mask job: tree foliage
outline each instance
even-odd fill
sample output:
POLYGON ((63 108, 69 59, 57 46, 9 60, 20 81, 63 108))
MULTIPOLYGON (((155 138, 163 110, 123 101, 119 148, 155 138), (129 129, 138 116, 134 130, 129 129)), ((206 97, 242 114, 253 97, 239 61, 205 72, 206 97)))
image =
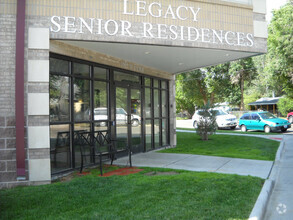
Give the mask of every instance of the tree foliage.
POLYGON ((293 111, 293 100, 292 98, 284 97, 285 98, 281 98, 278 103, 278 108, 281 113, 283 116, 287 116, 287 112, 288 113, 293 111))
POLYGON ((236 61, 232 62, 229 71, 230 75, 231 73, 232 83, 238 85, 240 88, 241 93, 240 104, 240 110, 244 110, 244 92, 245 82, 251 83, 252 79, 255 78, 256 69, 253 62, 252 58, 245 58, 247 59, 243 59, 236 61))
POLYGON ((277 81, 283 86, 283 91, 289 96, 293 98, 293 24, 293 6, 292 2, 287 4, 278 10, 273 11, 273 17, 270 25, 269 26, 268 49, 268 57, 269 61, 267 64, 266 71, 274 76, 277 81))
POLYGON ((200 136, 203 141, 207 141, 209 140, 209 136, 213 135, 216 131, 217 126, 216 121, 216 116, 214 111, 209 111, 212 106, 211 107, 210 103, 205 104, 207 105, 202 106, 201 111, 201 117, 198 122, 197 124, 196 133, 200 136))
POLYGON ((239 88, 231 83, 231 78, 229 72, 230 63, 228 63, 195 70, 177 75, 176 80, 176 104, 177 112, 184 110, 186 110, 192 115, 196 107, 194 106, 201 107, 209 103, 212 105, 217 102, 223 102, 228 101, 233 104, 237 105, 239 102, 240 92, 239 88))

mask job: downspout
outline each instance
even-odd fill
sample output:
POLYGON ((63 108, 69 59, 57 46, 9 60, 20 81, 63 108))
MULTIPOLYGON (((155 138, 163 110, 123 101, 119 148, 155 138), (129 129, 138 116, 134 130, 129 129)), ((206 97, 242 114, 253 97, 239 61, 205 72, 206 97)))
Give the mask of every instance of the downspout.
POLYGON ((15 108, 16 130, 16 159, 17 175, 17 179, 25 179, 25 143, 24 128, 25 124, 24 113, 24 53, 25 45, 24 47, 25 41, 25 8, 26 0, 18 0, 17 3, 16 28, 16 49, 15 72, 15 108))

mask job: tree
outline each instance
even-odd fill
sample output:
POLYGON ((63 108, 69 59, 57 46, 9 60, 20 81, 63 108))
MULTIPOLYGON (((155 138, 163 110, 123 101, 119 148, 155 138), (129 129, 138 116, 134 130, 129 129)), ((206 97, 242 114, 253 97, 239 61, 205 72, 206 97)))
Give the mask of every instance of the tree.
POLYGON ((278 103, 278 108, 281 113, 283 116, 287 116, 287 112, 288 113, 293 111, 293 99, 286 97, 282 98, 281 98, 278 103))
POLYGON ((205 78, 205 72, 201 69, 197 69, 199 70, 194 70, 186 73, 182 73, 182 74, 176 76, 176 106, 177 112, 179 112, 183 110, 187 110, 188 111, 191 116, 195 110, 195 106, 202 106, 207 103, 210 98, 212 95, 208 93, 206 85, 204 80, 205 78))
POLYGON ((192 115, 196 106, 200 107, 205 105, 209 102, 212 106, 216 102, 230 101, 234 104, 239 102, 239 94, 237 86, 231 84, 231 80, 229 72, 230 63, 229 63, 199 69, 177 75, 176 80, 176 101, 177 113, 183 110, 187 110, 192 115))
POLYGON ((202 107, 201 113, 201 117, 197 123, 196 133, 200 136, 203 141, 207 141, 209 140, 209 136, 213 135, 216 131, 217 126, 216 119, 215 111, 210 111, 210 108, 214 107, 209 104, 211 103, 208 103, 202 107))
POLYGON ((288 96, 293 97, 293 33, 293 3, 291 2, 280 8, 281 9, 273 11, 273 17, 270 25, 269 26, 268 49, 268 56, 269 60, 268 64, 266 68, 267 72, 273 75, 283 87, 283 90, 288 96))
POLYGON ((243 59, 236 61, 232 62, 230 67, 229 72, 231 75, 232 79, 232 83, 239 85, 241 93, 241 99, 240 106, 240 110, 244 110, 244 92, 245 82, 246 80, 249 84, 255 76, 256 71, 252 58, 245 58, 247 59, 243 59))

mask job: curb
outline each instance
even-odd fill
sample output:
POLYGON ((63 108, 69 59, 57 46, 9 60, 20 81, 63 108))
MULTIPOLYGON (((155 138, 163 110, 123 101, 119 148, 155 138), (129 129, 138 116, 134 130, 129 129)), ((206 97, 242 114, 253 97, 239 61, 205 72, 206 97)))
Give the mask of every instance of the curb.
POLYGON ((263 219, 265 214, 268 202, 271 194, 273 190, 275 181, 277 177, 278 171, 278 165, 284 149, 284 137, 278 149, 273 166, 270 173, 268 178, 265 182, 259 195, 252 211, 249 217, 249 220, 259 220, 263 219))
POLYGON ((285 142, 284 141, 284 137, 283 135, 283 139, 278 149, 276 156, 275 161, 280 161, 280 159, 283 153, 285 142))
POLYGON ((249 217, 249 220, 259 220, 263 219, 268 201, 273 188, 274 183, 273 182, 272 180, 266 180, 260 193, 252 211, 249 217))

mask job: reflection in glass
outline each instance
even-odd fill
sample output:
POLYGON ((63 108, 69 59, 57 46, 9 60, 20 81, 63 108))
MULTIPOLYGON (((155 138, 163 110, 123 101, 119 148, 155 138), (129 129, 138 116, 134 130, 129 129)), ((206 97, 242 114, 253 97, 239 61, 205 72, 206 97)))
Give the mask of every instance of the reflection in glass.
POLYGON ((73 63, 73 74, 77 76, 88 77, 89 77, 89 65, 77 63, 73 63))
POLYGON ((126 113, 127 107, 127 90, 128 89, 124 88, 117 87, 116 90, 116 132, 117 140, 120 141, 127 143, 128 143, 128 138, 127 119, 127 111, 126 113))
POLYGON ((135 152, 141 152, 143 151, 141 143, 141 103, 140 90, 135 89, 131 89, 131 134, 132 135, 131 139, 132 151, 135 152))
POLYGON ((160 112, 159 97, 159 91, 158 89, 154 89, 154 117, 160 117, 160 112))
POLYGON ((163 119, 162 122, 162 146, 167 145, 167 119, 163 119))
POLYGON ((50 58, 50 74, 66 74, 66 76, 69 72, 69 68, 68 70, 69 64, 68 66, 69 62, 68 61, 52 58, 50 58))
POLYGON ((150 120, 146 120, 145 123, 145 137, 146 151, 148 151, 152 149, 152 121, 150 120))
MULTIPOLYGON (((78 138, 79 136, 76 134, 78 133, 81 135, 83 135, 83 137, 88 138, 88 135, 90 135, 90 124, 86 123, 77 123, 79 124, 74 124, 74 144, 73 144, 75 160, 75 166, 76 168, 81 166, 81 162, 80 141, 78 138)), ((87 155, 88 154, 89 154, 90 149, 90 145, 85 142, 82 142, 83 146, 84 144, 84 149, 87 155)), ((93 162, 90 157, 85 157, 84 160, 84 166, 93 162)))
POLYGON ((121 72, 115 71, 114 74, 114 80, 117 81, 125 82, 138 83, 140 82, 140 77, 136 75, 129 74, 121 72))
POLYGON ((149 86, 150 88, 151 84, 151 79, 146 77, 145 78, 145 86, 149 86))
POLYGON ((162 94, 162 117, 167 117, 167 102, 168 104, 167 96, 167 92, 163 90, 161 94, 162 94))
POLYGON ((79 79, 75 79, 74 84, 74 115, 75 121, 86 121, 90 120, 90 84, 89 80, 79 79))
POLYGON ((166 81, 161 81, 161 88, 163 89, 167 89, 167 85, 166 81))
POLYGON ((50 78, 50 85, 49 83, 50 89, 50 122, 54 122, 69 121, 70 119, 70 113, 69 88, 69 77, 60 76, 56 75, 51 75, 50 78))
POLYGON ((145 112, 146 118, 150 118, 151 116, 151 89, 149 88, 145 88, 145 112))
POLYGON ((61 125, 50 125, 50 151, 51 167, 52 173, 55 173, 59 171, 67 169, 71 167, 71 161, 70 140, 70 133, 69 126, 68 124, 65 124, 61 125))
POLYGON ((110 129, 109 124, 108 122, 98 122, 94 123, 94 131, 97 131, 106 130, 110 129))
POLYGON ((154 134, 155 144, 155 148, 161 147, 160 146, 160 125, 159 127, 160 123, 160 120, 154 120, 154 134))
POLYGON ((155 84, 152 86, 158 88, 159 86, 159 81, 156 79, 154 79, 153 82, 155 84))
POLYGON ((107 69, 102 68, 98 67, 94 67, 94 78, 107 80, 109 79, 108 74, 108 73, 107 69))
POLYGON ((94 120, 108 120, 108 94, 107 83, 105 82, 95 81, 94 84, 94 120))

